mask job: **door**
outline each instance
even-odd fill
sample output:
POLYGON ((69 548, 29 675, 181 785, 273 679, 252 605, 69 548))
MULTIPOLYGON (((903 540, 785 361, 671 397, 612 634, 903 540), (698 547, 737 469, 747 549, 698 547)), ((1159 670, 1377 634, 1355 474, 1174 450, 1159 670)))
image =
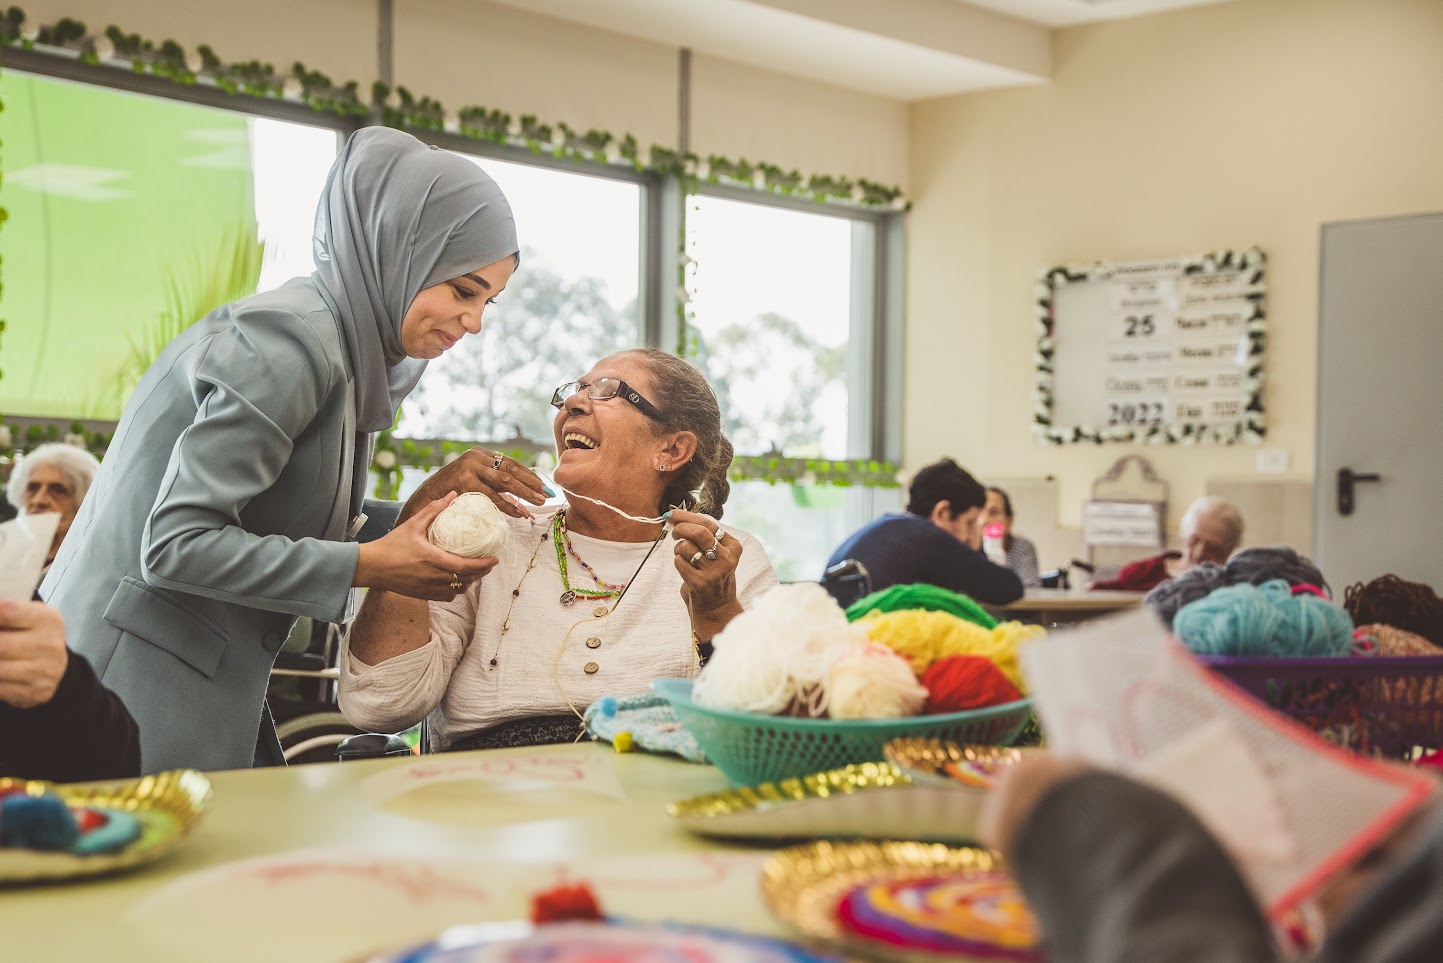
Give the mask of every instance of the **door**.
POLYGON ((1318 441, 1315 514, 1318 562, 1340 600, 1345 586, 1390 572, 1443 590, 1443 356, 1443 213, 1328 224, 1323 227, 1321 246, 1318 441))

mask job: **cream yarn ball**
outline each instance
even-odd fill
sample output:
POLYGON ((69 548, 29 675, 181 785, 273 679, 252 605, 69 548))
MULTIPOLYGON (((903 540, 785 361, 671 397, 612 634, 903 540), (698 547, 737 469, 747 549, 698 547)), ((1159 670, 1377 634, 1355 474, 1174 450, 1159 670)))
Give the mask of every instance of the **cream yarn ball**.
POLYGON ((428 531, 429 541, 443 550, 465 558, 489 557, 498 555, 508 542, 509 528, 506 518, 487 496, 481 493, 469 492, 460 495, 434 520, 428 531))

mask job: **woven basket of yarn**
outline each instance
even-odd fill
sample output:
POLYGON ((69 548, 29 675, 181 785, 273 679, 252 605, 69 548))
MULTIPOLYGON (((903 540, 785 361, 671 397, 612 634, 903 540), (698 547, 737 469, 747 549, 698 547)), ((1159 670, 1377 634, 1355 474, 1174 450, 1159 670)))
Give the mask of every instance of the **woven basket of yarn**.
POLYGON ((814 774, 852 764, 884 760, 883 747, 892 739, 902 737, 934 738, 964 744, 1010 746, 1032 717, 1032 704, 1028 699, 976 710, 892 719, 841 720, 776 716, 712 708, 698 704, 691 699, 692 680, 660 679, 652 682, 652 689, 673 705, 682 724, 690 731, 705 754, 735 785, 749 785, 814 774))
POLYGON ((1359 753, 1407 761, 1420 751, 1443 749, 1443 656, 1405 657, 1367 656, 1307 658, 1265 658, 1238 656, 1206 656, 1201 659, 1211 669, 1277 711, 1307 727, 1331 743, 1359 753))

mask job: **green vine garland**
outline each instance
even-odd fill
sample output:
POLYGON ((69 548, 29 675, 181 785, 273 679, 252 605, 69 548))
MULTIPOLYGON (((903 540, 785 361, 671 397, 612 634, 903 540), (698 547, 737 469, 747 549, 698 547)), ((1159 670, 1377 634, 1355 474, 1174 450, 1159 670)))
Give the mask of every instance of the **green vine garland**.
POLYGON ((112 25, 99 35, 91 35, 83 22, 67 17, 52 25, 29 25, 22 9, 13 6, 0 15, 0 48, 11 45, 72 55, 100 70, 127 69, 188 85, 203 84, 234 94, 302 103, 318 112, 368 118, 379 124, 405 129, 443 131, 478 141, 526 147, 535 153, 587 163, 620 164, 679 178, 688 192, 703 182, 752 188, 765 192, 823 202, 906 210, 909 205, 900 188, 861 178, 804 174, 772 164, 678 151, 657 145, 643 149, 634 136, 593 129, 581 132, 563 123, 545 124, 532 115, 518 115, 474 105, 452 110, 433 98, 376 82, 365 99, 357 81, 339 83, 297 61, 285 72, 259 60, 225 63, 208 44, 189 51, 170 38, 157 43, 112 25))

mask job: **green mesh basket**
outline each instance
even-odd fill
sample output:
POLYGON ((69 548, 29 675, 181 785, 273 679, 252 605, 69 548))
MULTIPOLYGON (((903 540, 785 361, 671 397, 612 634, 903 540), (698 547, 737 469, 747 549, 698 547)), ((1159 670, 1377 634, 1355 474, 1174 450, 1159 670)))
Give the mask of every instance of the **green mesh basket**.
POLYGON ((716 709, 697 704, 691 699, 692 680, 662 679, 651 682, 652 689, 668 701, 709 759, 736 785, 749 785, 812 774, 856 763, 882 760, 884 744, 897 737, 926 737, 980 745, 1011 745, 1032 718, 1031 701, 1027 699, 983 709, 944 714, 880 720, 840 720, 795 718, 716 709))

